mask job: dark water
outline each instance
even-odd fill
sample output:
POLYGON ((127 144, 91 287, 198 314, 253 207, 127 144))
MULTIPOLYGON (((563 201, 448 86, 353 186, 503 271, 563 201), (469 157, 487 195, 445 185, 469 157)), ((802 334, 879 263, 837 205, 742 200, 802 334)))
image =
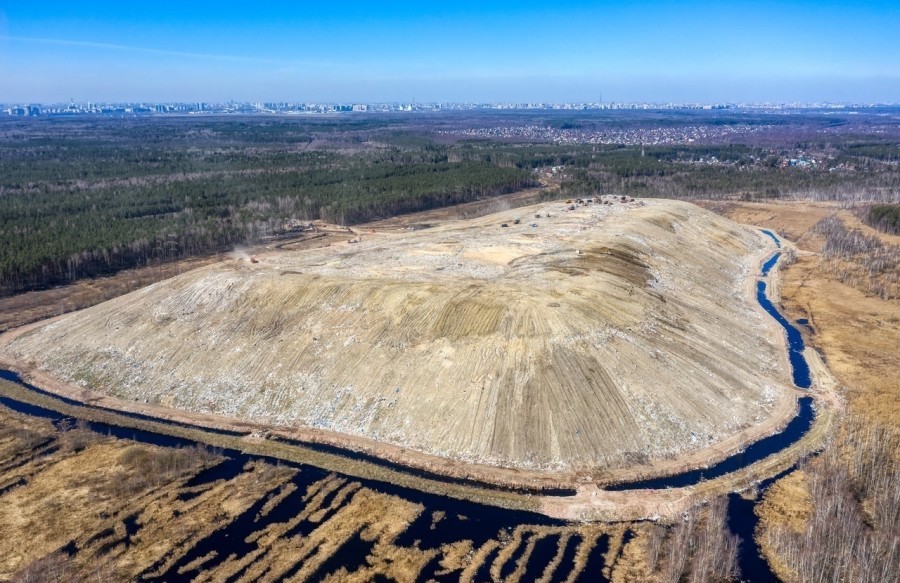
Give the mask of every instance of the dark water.
POLYGON ((536 542, 526 564, 525 573, 535 576, 539 575, 553 559, 557 554, 561 537, 560 535, 549 535, 536 542))
MULTIPOLYGON (((411 525, 412 532, 402 538, 411 536, 420 541, 420 548, 438 548, 443 542, 465 539, 472 540, 476 548, 497 537, 501 528, 511 531, 520 525, 562 526, 568 523, 531 512, 510 510, 436 495, 380 481, 346 477, 347 482, 357 482, 366 488, 422 504, 426 510, 421 518, 411 525), (430 513, 441 510, 446 515, 432 531, 430 513)), ((221 463, 201 472, 186 484, 184 488, 196 488, 211 482, 236 476, 247 463, 258 460, 300 470, 293 479, 299 488, 264 517, 256 518, 266 498, 230 523, 201 541, 157 581, 188 581, 197 575, 196 571, 178 573, 185 565, 215 548, 221 554, 204 565, 209 568, 234 552, 246 552, 252 547, 245 541, 249 532, 261 530, 268 524, 288 521, 303 507, 300 498, 312 482, 322 479, 332 473, 316 467, 263 456, 249 455, 237 450, 226 449, 221 452, 226 459, 221 463)), ((170 447, 204 446, 198 442, 147 431, 88 421, 88 428, 99 433, 142 443, 170 447)), ((0 396, 0 404, 20 413, 48 419, 57 423, 76 419, 52 410, 0 396)), ((354 564, 361 565, 373 549, 373 544, 356 537, 338 552, 335 559, 343 566, 354 564)), ((28 389, 33 388, 13 373, 7 373, 2 377, 28 389)), ((300 529, 310 533, 320 523, 300 523, 300 529)), ((555 577, 564 580, 570 571, 562 564, 555 577)), ((160 565, 153 565, 145 574, 158 569, 160 565)), ((72 555, 79 550, 73 546, 72 555)))
MULTIPOLYGON (((804 397, 799 400, 800 411, 783 431, 753 444, 743 452, 705 470, 697 470, 676 476, 632 483, 607 488, 611 490, 622 490, 632 488, 668 488, 695 484, 701 479, 709 479, 738 469, 768 456, 798 441, 809 429, 814 419, 812 398, 804 397)), ((741 581, 748 583, 773 583, 779 580, 763 557, 754 536, 758 521, 755 511, 756 500, 744 498, 733 492, 728 499, 728 528, 742 540, 738 553, 738 565, 741 581)), ((789 357, 792 368, 792 378, 795 385, 801 388, 809 388, 811 384, 809 365, 803 356, 804 344, 802 335, 775 307, 766 295, 766 282, 760 280, 757 284, 757 298, 760 304, 785 330, 787 336, 789 357)), ((794 469, 792 468, 783 473, 764 481, 757 486, 759 497, 774 482, 794 469)), ((762 268, 762 276, 766 278, 780 257, 780 251, 766 261, 762 268)), ((763 230, 781 248, 780 240, 770 231, 763 230)), ((797 323, 808 327, 812 331, 806 319, 798 319, 797 323)))
MULTIPOLYGON (((496 538, 501 528, 510 531, 521 524, 559 526, 566 523, 529 512, 508 510, 491 506, 448 498, 386 483, 349 477, 348 481, 360 482, 364 487, 422 504, 427 509, 397 540, 398 545, 418 542, 420 549, 436 548, 448 540, 471 539, 476 547, 496 538), (443 511, 446 516, 431 529, 433 511, 443 511)), ((214 549, 220 554, 204 566, 210 568, 232 553, 252 551, 252 545, 246 542, 247 534, 263 529, 266 525, 290 520, 303 505, 300 499, 311 483, 328 475, 327 471, 311 466, 245 454, 236 450, 224 450, 226 459, 221 463, 201 472, 186 484, 184 488, 195 488, 211 482, 235 477, 249 461, 258 460, 294 467, 300 470, 293 479, 298 487, 296 492, 288 496, 264 517, 257 518, 265 498, 229 524, 201 541, 157 581, 187 581, 197 575, 197 571, 177 572, 187 564, 214 549)), ((767 456, 794 442, 807 431, 813 417, 810 397, 800 399, 801 411, 783 432, 751 445, 746 451, 709 468, 666 478, 611 487, 615 490, 675 487, 690 484, 735 470, 767 456)), ((744 540, 739 559, 745 580, 753 583, 774 581, 751 536, 756 523, 752 502, 731 496, 729 511, 729 527, 744 540)), ((194 441, 138 430, 91 422, 89 429, 121 438, 162 446, 177 447, 202 445, 194 441)), ((332 567, 363 564, 374 545, 355 536, 319 572, 324 575, 332 567)), ((72 418, 52 410, 0 396, 0 403, 19 412, 60 422, 72 418)), ((578 579, 582 581, 606 581, 601 572, 607 540, 604 536, 591 552, 585 571, 578 579)), ((553 555, 551 543, 540 543, 535 548, 535 554, 528 561, 528 575, 538 575, 532 569, 543 560, 549 561, 553 555)), ((572 537, 554 579, 564 579, 569 574, 578 535, 572 537)), ((320 525, 306 521, 298 524, 299 531, 290 535, 307 534, 320 525)), ((487 575, 492 560, 488 560, 482 571, 487 575)), ((133 523, 127 529, 131 535, 137 526, 133 523)))
MULTIPOLYGON (((239 556, 248 554, 256 548, 255 544, 245 541, 249 536, 260 529, 257 516, 268 501, 268 496, 263 496, 224 528, 215 531, 200 541, 181 559, 168 571, 157 577, 144 576, 139 578, 144 581, 157 581, 164 582, 181 580, 185 581, 194 579, 203 571, 213 568, 227 559, 228 555, 235 554, 239 556), (190 563, 212 552, 216 552, 216 556, 188 571, 185 567, 190 563)), ((154 570, 159 567, 155 565, 150 569, 154 570)), ((270 494, 274 493, 275 488, 270 494)))
POLYGON ((804 342, 800 331, 787 320, 775 307, 766 295, 766 282, 760 280, 757 284, 757 298, 760 304, 785 330, 788 339, 789 351, 788 355, 792 368, 794 385, 801 388, 809 388, 811 384, 810 369, 803 355, 804 342))
POLYGON ((768 260, 763 264, 762 269, 762 275, 767 276, 772 268, 777 262, 780 257, 781 253, 780 252, 775 254, 768 260))
POLYGON ((48 396, 57 401, 59 401, 69 405, 78 406, 82 406, 81 402, 51 393, 24 381, 20 376, 20 375, 12 371, 0 369, 0 379, 6 380, 13 383, 23 386, 36 393, 48 396))
POLYGON ((493 580, 490 574, 490 569, 492 564, 496 559, 502 549, 501 548, 497 548, 489 552, 482 564, 477 571, 474 577, 474 581, 480 581, 484 582, 493 580))
POLYGON ((583 537, 578 534, 573 534, 570 538, 563 553, 560 565, 566 565, 573 564, 576 559, 578 547, 583 541, 583 537))
POLYGON ((602 573, 605 563, 604 556, 609 549, 609 535, 603 533, 600 537, 589 555, 584 569, 577 580, 580 583, 609 583, 609 579, 602 573))
MULTIPOLYGON (((557 496, 574 496, 577 490, 570 488, 511 488, 471 479, 447 477, 439 474, 393 462, 371 455, 353 450, 325 444, 312 443, 275 436, 272 440, 295 446, 365 462, 406 474, 421 478, 488 489, 510 491, 522 494, 557 496)), ((193 424, 162 419, 137 413, 126 412, 95 405, 86 405, 81 402, 49 392, 24 381, 17 373, 0 369, 0 378, 24 386, 30 390, 72 406, 82 407, 88 406, 94 409, 117 414, 128 418, 171 426, 205 431, 211 433, 236 437, 244 436, 247 432, 210 428, 193 424)), ((128 437, 126 428, 117 428, 103 432, 119 437, 130 438, 140 441, 137 437, 128 437)), ((43 417, 52 413, 48 411, 36 414, 43 417)), ((167 445, 161 442, 156 445, 167 445)), ((92 424, 97 426, 106 424, 92 424)))
POLYGON ((55 411, 26 403, 22 402, 0 395, 0 404, 12 410, 22 414, 40 418, 48 419, 52 421, 60 421, 66 417, 64 415, 55 411))
POLYGON ((800 410, 783 431, 760 440, 747 447, 744 451, 734 455, 708 468, 695 470, 672 476, 638 481, 604 487, 608 490, 617 491, 636 489, 663 489, 689 486, 733 472, 765 458, 786 448, 795 443, 804 436, 811 426, 815 416, 812 397, 801 397, 799 401, 800 410))
POLYGON ((757 501, 768 488, 776 481, 793 471, 794 467, 783 472, 758 484, 756 499, 745 499, 735 493, 729 495, 728 502, 727 525, 730 531, 742 539, 741 546, 738 552, 738 565, 741 575, 740 580, 744 583, 773 583, 779 580, 761 554, 760 550, 754 539, 754 535, 759 519, 754 510, 757 501))
MULTIPOLYGON (((379 481, 348 477, 348 480, 361 483, 364 487, 424 503, 426 508, 468 516, 466 523, 467 528, 482 522, 481 518, 499 519, 502 514, 518 514, 522 519, 517 521, 499 520, 499 524, 530 524, 561 525, 565 522, 550 519, 540 514, 520 511, 512 511, 491 506, 457 500, 379 481)), ((245 464, 258 460, 272 464, 300 469, 306 478, 315 474, 317 480, 333 472, 305 464, 301 464, 267 456, 251 455, 235 449, 225 449, 220 452, 227 460, 200 473, 187 483, 185 487, 195 487, 204 483, 235 476, 245 464)), ((171 447, 205 447, 202 443, 193 440, 99 422, 85 422, 89 429, 101 434, 152 445, 171 447)), ((0 395, 0 404, 17 412, 54 421, 70 421, 74 423, 77 419, 50 409, 26 403, 0 395)), ((30 389, 30 385, 19 379, 13 382, 30 389)), ((3 378, 18 378, 13 373, 3 378)))
POLYGON ((763 229, 761 231, 768 236, 775 242, 776 246, 780 248, 781 247, 781 243, 779 239, 771 230, 763 229))
MULTIPOLYGON (((811 398, 804 397, 798 400, 800 411, 782 432, 768 437, 752 444, 744 451, 728 458, 711 467, 687 472, 669 477, 645 480, 609 486, 605 489, 618 491, 639 488, 656 489, 681 487, 688 486, 732 472, 747 466, 786 448, 800 440, 810 428, 814 419, 814 412, 811 398)), ((767 297, 765 281, 758 281, 757 286, 757 299, 762 307, 781 324, 787 334, 793 381, 798 387, 807 388, 811 385, 809 366, 803 355, 804 343, 801 333, 784 318, 767 297)), ((763 265, 762 272, 765 277, 781 256, 777 253, 763 265)))
MULTIPOLYGON (((94 409, 108 412, 132 419, 162 423, 173 426, 191 429, 197 429, 216 434, 232 436, 245 436, 246 432, 228 430, 224 429, 211 428, 183 422, 163 420, 150 416, 132 412, 118 410, 96 405, 90 405, 94 409)), ((15 372, 0 369, 0 378, 26 387, 32 391, 52 398, 72 406, 83 406, 84 404, 79 401, 62 396, 56 394, 45 390, 26 382, 15 372)))
POLYGON ((809 322, 809 320, 805 318, 801 318, 796 320, 796 323, 806 328, 810 334, 815 334, 815 330, 809 322))

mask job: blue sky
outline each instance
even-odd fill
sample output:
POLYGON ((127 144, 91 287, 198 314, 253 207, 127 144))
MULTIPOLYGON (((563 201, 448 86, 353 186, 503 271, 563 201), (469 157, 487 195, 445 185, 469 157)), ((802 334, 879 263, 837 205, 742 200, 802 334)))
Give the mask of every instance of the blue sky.
POLYGON ((900 101, 900 2, 669 2, 444 2, 343 2, 141 3, 96 1, 88 2, 5 2, 0 5, 0 101, 200 101, 247 100, 258 101, 595 101, 602 95, 604 101, 900 101))

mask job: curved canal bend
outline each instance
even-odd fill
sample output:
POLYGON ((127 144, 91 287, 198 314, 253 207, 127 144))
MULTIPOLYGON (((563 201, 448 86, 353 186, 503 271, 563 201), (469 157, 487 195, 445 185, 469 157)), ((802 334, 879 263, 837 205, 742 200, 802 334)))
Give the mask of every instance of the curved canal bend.
MULTIPOLYGON (((743 451, 709 467, 660 478, 613 485, 605 489, 619 491, 686 487, 736 471, 783 450, 800 440, 809 430, 815 418, 811 396, 798 399, 799 412, 782 431, 754 443, 743 451)), ((519 524, 565 524, 560 521, 530 512, 492 507, 475 502, 458 500, 370 479, 347 476, 367 487, 418 501, 429 507, 447 507, 447 511, 484 518, 467 524, 465 529, 474 529, 484 536, 494 535, 497 528, 519 524)), ((739 559, 743 580, 752 583, 778 580, 758 553, 759 549, 752 536, 758 519, 753 511, 754 502, 732 493, 729 497, 728 527, 743 538, 739 559)), ((760 304, 785 330, 794 384, 801 388, 809 388, 811 383, 809 366, 803 355, 804 343, 801 333, 777 309, 766 295, 766 278, 781 256, 780 250, 762 265, 762 277, 757 283, 757 298, 760 304)), ((86 425, 96 431, 121 438, 159 446, 180 447, 204 444, 193 440, 112 424, 90 421, 86 425)), ((77 419, 52 410, 0 395, 0 404, 21 413, 50 419, 56 423, 77 419)), ((75 406, 102 409, 56 395, 25 382, 14 371, 0 370, 0 377, 21 387, 75 406)), ((328 447, 334 452, 344 456, 390 467, 431 479, 436 476, 349 450, 328 447)), ((284 464, 283 460, 245 453, 235 448, 222 451, 227 460, 226 464, 242 464, 255 459, 284 464)), ((208 431, 205 427, 182 424, 148 416, 116 411, 126 417, 132 417, 167 425, 183 426, 208 431)), ((570 496, 573 492, 567 488, 554 491, 543 490, 540 494, 546 496, 570 496)), ((328 471, 304 464, 286 462, 314 474, 328 471)), ((759 486, 760 495, 778 476, 764 481, 759 486)), ((764 230, 765 234, 773 239, 779 249, 782 242, 770 231, 764 230)), ((473 486, 484 487, 491 485, 473 482, 473 486)), ((242 435, 236 432, 223 432, 229 434, 242 435)))
MULTIPOLYGON (((605 489, 619 491, 637 489, 654 489, 677 488, 695 485, 704 480, 710 480, 744 468, 781 451, 797 442, 809 431, 815 418, 812 397, 802 397, 798 400, 799 412, 782 431, 762 439, 750 445, 744 450, 709 467, 658 478, 622 483, 606 487, 605 489)), ((788 348, 788 355, 792 370, 792 381, 798 388, 807 389, 811 386, 811 378, 809 366, 803 354, 805 346, 801 332, 781 314, 766 294, 767 284, 765 280, 782 255, 777 252, 764 263, 761 270, 762 278, 757 281, 757 299, 763 309, 777 321, 785 331, 788 348)), ((771 231, 762 231, 774 240, 780 249, 781 243, 771 231)))

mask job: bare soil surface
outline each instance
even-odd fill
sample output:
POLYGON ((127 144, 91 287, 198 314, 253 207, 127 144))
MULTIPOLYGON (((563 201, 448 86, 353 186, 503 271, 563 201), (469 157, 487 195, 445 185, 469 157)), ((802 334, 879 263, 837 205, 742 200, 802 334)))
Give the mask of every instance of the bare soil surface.
POLYGON ((192 259, 124 271, 111 276, 82 280, 70 285, 9 296, 0 297, 0 331, 4 331, 58 315, 86 308, 141 288, 152 283, 173 277, 199 267, 222 261, 224 254, 211 257, 192 259))
POLYGON ((35 381, 82 398, 171 418, 186 418, 213 426, 268 427, 302 439, 334 443, 443 473, 484 477, 499 483, 602 482, 678 471, 724 457, 784 424, 793 412, 795 394, 781 383, 787 377, 782 335, 756 304, 751 292, 760 261, 772 252, 764 237, 680 202, 580 206, 570 213, 559 202, 401 235, 376 234, 359 242, 296 255, 279 251, 260 254, 256 263, 234 261, 209 267, 46 325, 15 339, 7 335, 7 364, 27 371, 35 381), (165 373, 181 370, 174 385, 143 367, 154 359, 165 373), (514 218, 541 214, 546 218, 515 225, 514 218), (65 362, 78 363, 74 377, 65 362))
MULTIPOLYGON (((204 257, 192 258, 139 268, 130 269, 108 276, 82 280, 72 284, 10 296, 0 297, 0 332, 65 313, 80 310, 194 269, 222 261, 228 254, 223 253, 204 257)), ((244 250, 247 255, 267 250, 280 249, 296 251, 330 246, 373 231, 399 231, 425 228, 446 222, 485 215, 497 211, 535 203, 543 197, 552 196, 554 184, 548 181, 543 187, 529 189, 450 207, 439 208, 395 217, 349 228, 316 221, 316 233, 308 232, 244 250)))

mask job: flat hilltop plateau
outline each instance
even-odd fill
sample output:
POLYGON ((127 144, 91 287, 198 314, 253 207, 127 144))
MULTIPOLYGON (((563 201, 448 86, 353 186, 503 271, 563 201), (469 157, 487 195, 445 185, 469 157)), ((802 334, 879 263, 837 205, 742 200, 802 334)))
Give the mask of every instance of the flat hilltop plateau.
POLYGON ((246 423, 313 440, 362 449, 388 458, 431 467, 429 460, 452 460, 478 466, 552 472, 561 476, 614 471, 734 448, 736 434, 748 439, 773 431, 794 413, 795 402, 781 329, 755 302, 755 282, 761 262, 773 253, 773 242, 757 231, 682 201, 604 199, 583 204, 546 203, 416 231, 348 234, 348 241, 317 250, 277 250, 202 267, 95 306, 22 331, 0 348, 0 356, 28 371, 131 404, 131 408, 181 418, 220 419, 222 425, 246 423))

